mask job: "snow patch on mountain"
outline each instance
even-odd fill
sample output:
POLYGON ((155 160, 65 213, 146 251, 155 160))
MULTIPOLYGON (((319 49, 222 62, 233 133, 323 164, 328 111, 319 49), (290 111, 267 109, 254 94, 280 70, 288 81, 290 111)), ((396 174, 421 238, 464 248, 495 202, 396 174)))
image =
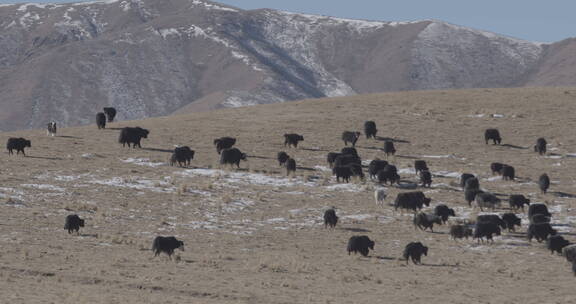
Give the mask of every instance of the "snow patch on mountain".
POLYGON ((284 11, 278 11, 279 13, 296 18, 303 19, 307 19, 307 22, 314 23, 325 26, 347 26, 351 28, 360 32, 367 30, 375 30, 383 28, 387 26, 397 27, 398 26, 421 22, 423 21, 412 21, 402 22, 394 21, 390 22, 382 21, 375 21, 356 19, 339 18, 337 17, 318 15, 297 13, 284 11))
POLYGON ((30 26, 37 21, 41 20, 40 19, 40 17, 38 14, 29 12, 26 12, 19 20, 20 24, 25 28, 29 27, 30 26))
POLYGON ((192 25, 188 27, 158 29, 153 31, 164 39, 174 36, 178 38, 183 37, 191 38, 196 37, 207 39, 222 45, 230 50, 231 57, 241 60, 242 62, 256 71, 264 71, 256 65, 259 65, 247 55, 246 55, 236 46, 234 42, 221 38, 215 33, 213 29, 209 27, 204 29, 197 25, 192 25))
POLYGON ((538 60, 543 49, 540 44, 513 38, 498 35, 488 32, 462 27, 439 21, 432 21, 419 35, 415 42, 412 51, 413 62, 411 75, 416 89, 427 89, 481 87, 503 87, 511 85, 513 80, 526 73, 538 60))
MULTIPOLYGON (((313 79, 303 81, 312 81, 316 82, 316 87, 324 96, 333 97, 355 95, 356 93, 349 85, 325 69, 322 63, 321 57, 317 45, 318 35, 322 34, 320 30, 322 25, 310 21, 311 15, 306 15, 283 12, 274 12, 267 12, 268 19, 262 30, 265 37, 275 45, 280 47, 289 55, 291 59, 300 64, 308 73, 304 73, 293 66, 283 65, 284 70, 297 78, 301 79, 307 75, 312 75, 313 79)), ((280 64, 284 61, 276 60, 275 63, 280 64)), ((279 56, 279 54, 268 54, 266 55, 279 56)))
POLYGON ((207 9, 211 9, 223 11, 238 12, 238 11, 239 10, 228 7, 226 7, 212 3, 204 2, 206 1, 193 0, 192 3, 193 5, 198 6, 202 6, 207 9))
POLYGON ((117 3, 121 0, 95 0, 97 1, 92 1, 80 2, 72 3, 72 5, 77 6, 87 6, 97 4, 101 5, 117 3))

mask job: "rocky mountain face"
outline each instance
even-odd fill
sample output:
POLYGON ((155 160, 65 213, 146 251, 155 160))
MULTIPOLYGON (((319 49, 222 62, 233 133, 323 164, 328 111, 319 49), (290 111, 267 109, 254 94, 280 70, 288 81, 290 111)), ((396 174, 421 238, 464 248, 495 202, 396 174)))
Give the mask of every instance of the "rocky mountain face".
POLYGON ((268 10, 243 10, 203 0, 103 0, 66 4, 0 4, 0 130, 42 127, 52 118, 64 126, 92 123, 96 112, 107 106, 117 107, 119 119, 131 119, 226 107, 234 107, 311 98, 340 96, 387 91, 487 87, 508 87, 532 85, 576 85, 576 59, 571 55, 576 47, 574 40, 545 45, 462 27, 438 21, 400 22, 380 22, 352 20, 268 10))

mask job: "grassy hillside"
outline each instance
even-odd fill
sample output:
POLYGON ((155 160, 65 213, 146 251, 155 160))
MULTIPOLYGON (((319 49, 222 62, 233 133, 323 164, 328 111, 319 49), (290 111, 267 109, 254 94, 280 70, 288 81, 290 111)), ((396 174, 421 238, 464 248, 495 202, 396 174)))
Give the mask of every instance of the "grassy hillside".
MULTIPOLYGON (((0 180, 0 258, 0 294, 13 303, 188 303, 366 303, 384 300, 391 303, 483 303, 566 303, 576 300, 572 288, 574 278, 569 265, 561 256, 551 255, 541 243, 525 241, 526 215, 517 233, 504 232, 491 246, 471 240, 450 241, 448 224, 435 229, 436 234, 413 229, 412 214, 395 212, 391 206, 378 207, 374 204, 372 180, 339 185, 331 175, 324 156, 343 147, 340 135, 343 130, 361 130, 365 120, 375 120, 381 136, 396 139, 397 156, 390 159, 399 169, 404 182, 417 180, 411 168, 415 159, 425 159, 434 175, 432 188, 422 190, 433 200, 429 211, 442 202, 456 209, 458 221, 476 217, 480 210, 469 208, 456 184, 460 172, 479 174, 482 189, 506 196, 510 194, 525 194, 534 202, 547 203, 553 215, 553 224, 567 240, 575 241, 576 210, 572 207, 576 193, 574 175, 576 144, 575 128, 576 88, 525 88, 393 93, 296 102, 113 123, 104 131, 93 125, 59 130, 57 137, 47 137, 44 130, 0 133, 0 142, 12 136, 25 137, 33 141, 27 157, 2 155, 0 180), (212 139, 222 136, 238 137, 236 146, 250 156, 240 170, 220 169, 212 139), (170 262, 165 256, 154 258, 150 247, 156 235, 174 235, 184 241, 187 249, 170 262), (122 148, 117 142, 119 127, 140 126, 151 130, 149 138, 142 141, 143 149, 122 148), (366 234, 377 243, 369 258, 346 255, 346 244, 349 236, 366 234), (398 260, 406 243, 419 240, 430 248, 429 256, 423 258, 424 266, 415 266, 398 260), (170 167, 167 162, 174 145, 188 145, 197 152, 191 168, 170 167), (299 168, 295 177, 287 178, 275 159, 276 153, 283 150, 296 159, 299 168), (489 165, 496 161, 516 167, 517 181, 503 181, 491 175, 489 165), (74 212, 87 220, 78 237, 63 230, 65 216, 74 212), (341 220, 336 230, 323 229, 322 211, 334 205, 341 220), (502 146, 484 145, 483 130, 490 127, 499 128, 503 138, 502 146), (305 139, 298 149, 283 147, 283 133, 301 133, 305 139), (542 196, 535 181, 544 172, 552 178, 550 193, 542 196), (531 150, 538 136, 547 138, 549 153, 543 158, 531 150)), ((383 159, 382 141, 361 139, 356 145, 363 160, 383 159)), ((403 189, 387 186, 389 204, 403 189)), ((496 213, 509 212, 506 202, 496 213)))

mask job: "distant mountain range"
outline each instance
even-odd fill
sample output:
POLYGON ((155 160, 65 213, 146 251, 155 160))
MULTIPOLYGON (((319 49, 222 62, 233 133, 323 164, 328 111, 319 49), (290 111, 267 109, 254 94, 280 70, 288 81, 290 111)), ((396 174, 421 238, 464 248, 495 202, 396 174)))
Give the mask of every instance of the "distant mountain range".
POLYGON ((280 102, 309 98, 340 96, 388 91, 493 87, 547 86, 576 86, 576 39, 569 39, 551 44, 540 44, 432 20, 412 22, 381 22, 343 19, 270 10, 244 10, 204 0, 105 0, 64 4, 0 4, 0 130, 42 127, 52 118, 64 126, 92 123, 96 113, 106 106, 117 107, 119 119, 131 119, 218 108, 280 102))

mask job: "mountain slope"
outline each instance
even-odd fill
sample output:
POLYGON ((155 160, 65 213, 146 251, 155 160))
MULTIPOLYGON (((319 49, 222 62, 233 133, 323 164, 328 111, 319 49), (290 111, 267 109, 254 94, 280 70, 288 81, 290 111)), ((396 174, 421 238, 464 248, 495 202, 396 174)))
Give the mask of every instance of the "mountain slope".
MULTIPOLYGON (((342 19, 267 10, 247 11, 203 0, 105 0, 81 3, 61 4, 20 4, 0 6, 0 130, 40 127, 53 118, 65 126, 90 123, 103 106, 111 105, 119 110, 118 119, 131 119, 224 107, 234 107, 312 98, 392 91, 450 88, 503 87, 537 84, 545 77, 537 73, 546 46, 436 21, 398 22, 382 22, 342 19)), ((552 78, 545 84, 554 85, 557 80, 552 78)))

